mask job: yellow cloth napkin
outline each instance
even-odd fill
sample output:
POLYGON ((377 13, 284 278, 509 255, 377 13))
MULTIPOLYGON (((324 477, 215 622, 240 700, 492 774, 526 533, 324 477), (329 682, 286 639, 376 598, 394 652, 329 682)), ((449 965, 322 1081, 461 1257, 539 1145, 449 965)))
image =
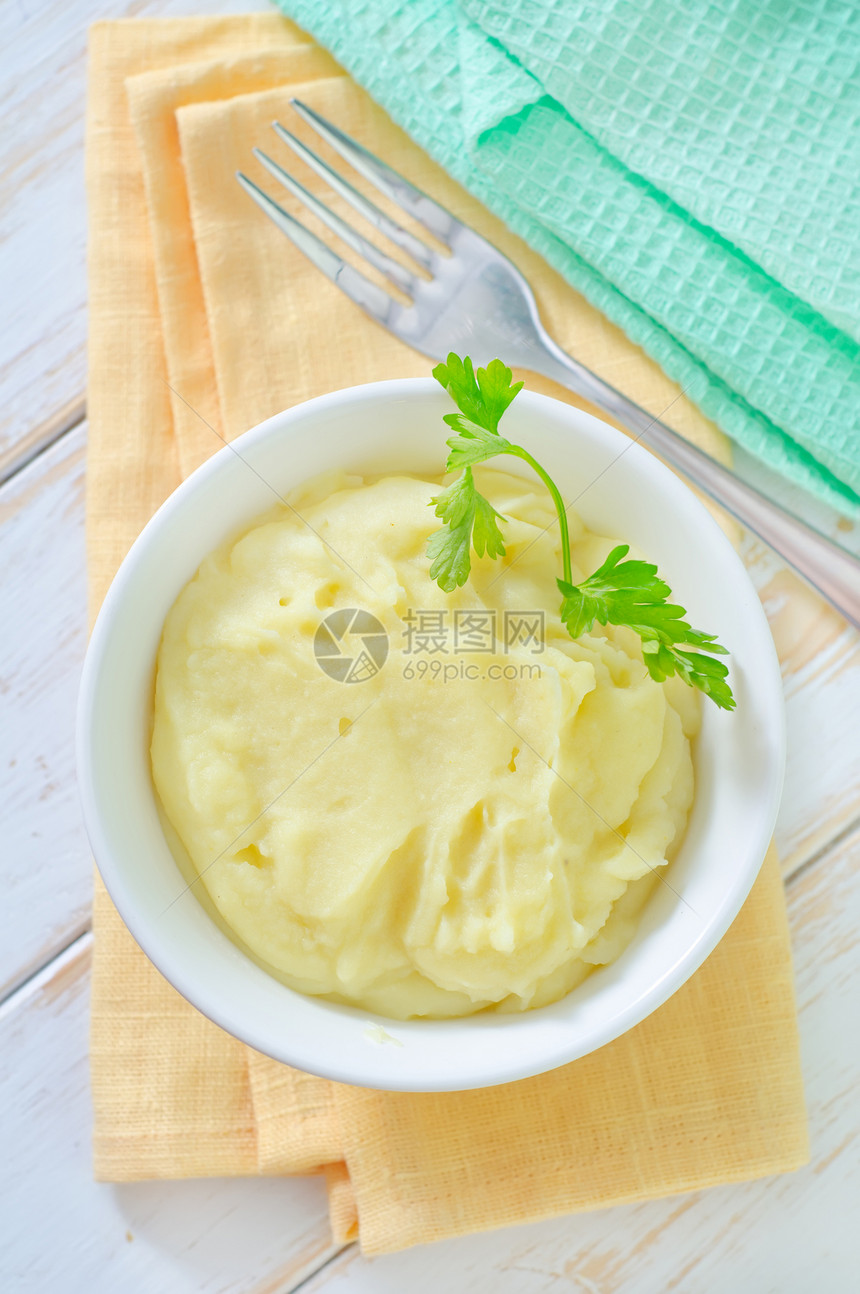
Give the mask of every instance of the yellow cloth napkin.
MULTIPOLYGON (((296 1072, 246 1048, 203 1018, 166 983, 133 942, 97 878, 91 1036, 96 1175, 102 1179, 325 1172, 335 1238, 359 1237, 370 1254, 482 1229, 793 1169, 807 1160, 807 1147, 785 905, 774 851, 732 929, 696 976, 644 1024, 591 1056, 547 1075, 503 1087, 462 1094, 396 1095, 346 1087, 296 1072)), ((508 251, 534 285, 544 317, 560 343, 647 407, 670 410, 673 423, 719 456, 726 452, 720 437, 653 364, 416 148, 322 50, 277 15, 105 23, 92 28, 87 147, 91 294, 88 498, 88 552, 93 613, 125 553, 147 518, 188 472, 229 438, 278 410, 327 390, 380 378, 427 374, 428 362, 365 320, 255 209, 232 178, 256 143, 266 145, 273 116, 289 117, 288 98, 295 92, 340 123, 508 251)), ((531 379, 529 383, 574 402, 550 383, 531 379)))

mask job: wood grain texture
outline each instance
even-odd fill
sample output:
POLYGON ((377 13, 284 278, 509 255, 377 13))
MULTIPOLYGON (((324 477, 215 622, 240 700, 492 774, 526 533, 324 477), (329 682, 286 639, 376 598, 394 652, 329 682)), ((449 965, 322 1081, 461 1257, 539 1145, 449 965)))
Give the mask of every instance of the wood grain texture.
POLYGON ((160 1293, 287 1294, 301 1283, 304 1294, 429 1294, 443 1288, 448 1294, 558 1294, 566 1290, 597 1294, 660 1294, 664 1291, 746 1294, 834 1294, 852 1288, 855 1254, 852 1202, 860 1189, 855 1092, 860 1079, 860 1041, 851 1021, 858 964, 860 837, 859 831, 789 884, 789 907, 795 948, 800 1018, 814 1161, 793 1175, 515 1228, 367 1261, 353 1247, 338 1256, 330 1242, 324 1196, 320 1179, 207 1181, 112 1187, 91 1182, 86 1037, 87 976, 90 936, 86 935, 0 1009, 0 1094, 6 1127, 0 1201, 3 1233, 13 1242, 0 1245, 0 1288, 20 1291, 62 1289, 70 1294, 160 1293))
POLYGON ((4 847, 0 856, 0 884, 4 898, 0 914, 0 998, 83 930, 90 912, 91 861, 80 815, 74 765, 74 720, 78 678, 87 640, 84 535, 84 461, 85 427, 81 425, 0 489, 0 574, 5 612, 0 618, 0 785, 4 822, 4 847))
POLYGON ((97 19, 258 10, 267 6, 260 0, 75 0, 6 0, 0 6, 0 277, 3 309, 0 313, 0 467, 14 462, 18 451, 26 458, 43 441, 42 424, 52 422, 63 408, 81 404, 86 382, 85 352, 86 340, 86 210, 84 196, 83 159, 87 26, 97 19))
MULTIPOLYGON (((2 1096, 16 1148, 4 1176, 16 1207, 20 1196, 34 1217, 43 1198, 51 1208, 51 1231, 24 1226, 9 1253, 10 1277, 0 1288, 51 1289, 66 1271, 65 1289, 287 1291, 333 1254, 318 1182, 206 1182, 111 1188, 90 1183, 84 976, 87 944, 79 945, 11 998, 0 1018, 0 1053, 9 1067, 2 1096), (34 1152, 41 1143, 52 1146, 50 1158, 34 1152)), ((837 1264, 845 1261, 843 1200, 852 1184, 850 1092, 857 1075, 841 1051, 850 1037, 843 1022, 851 1007, 843 970, 858 918, 851 868, 856 839, 799 875, 791 893, 816 1158, 814 1175, 736 1188, 466 1240, 369 1264, 354 1253, 331 1263, 311 1288, 391 1291, 447 1284, 454 1290, 577 1290, 720 1289, 737 1261, 749 1279, 734 1289, 767 1290, 751 1256, 781 1252, 780 1219, 795 1216, 805 1245, 796 1285, 786 1267, 777 1290, 802 1289, 819 1250, 837 1264), (673 1285, 677 1254, 684 1279, 673 1285)), ((89 914, 90 862, 74 790, 72 739, 74 697, 85 640, 83 540, 83 460, 85 427, 81 425, 0 490, 0 555, 11 616, 0 622, 4 715, 0 751, 9 843, 0 863, 5 902, 0 920, 0 968, 7 984, 29 974, 79 933, 89 914)), ((782 846, 794 871, 846 824, 857 807, 857 705, 860 656, 856 640, 754 544, 746 554, 769 609, 785 667, 790 731, 789 788, 780 822, 782 846)))
POLYGON ((855 1206, 860 1193, 856 1092, 860 1077, 860 1037, 847 1023, 856 1012, 855 985, 860 966, 860 888, 860 835, 860 831, 789 884, 789 907, 795 951, 799 1011, 813 1154, 811 1165, 794 1174, 477 1236, 367 1261, 353 1246, 302 1287, 302 1294, 419 1294, 442 1290, 450 1294, 574 1294, 660 1294, 676 1290, 688 1294, 840 1294, 856 1283, 855 1206))
MULTIPOLYGON (((85 346, 85 213, 82 158, 87 24, 97 18, 244 11, 267 7, 262 0, 5 0, 0 18, 0 480, 33 459, 0 489, 0 551, 5 613, 0 619, 0 771, 5 847, 0 857, 0 999, 0 1098, 4 1116, 0 1182, 0 1290, 197 1294, 352 1294, 494 1293, 701 1294, 840 1294, 856 1284, 853 1201, 860 1194, 855 1097, 860 1075, 852 975, 856 978, 860 845, 860 640, 761 545, 745 540, 743 555, 769 615, 784 673, 789 735, 787 783, 776 836, 787 873, 813 1145, 813 1165, 791 1176, 515 1229, 367 1262, 353 1248, 338 1254, 330 1242, 323 1186, 315 1179, 165 1182, 113 1187, 92 1182, 87 1061, 87 987, 91 861, 80 818, 74 779, 73 726, 77 681, 86 639, 83 506, 85 346)), ((857 551, 859 530, 780 484, 740 455, 741 472, 857 551)))
POLYGON ((782 668, 787 722, 787 756, 785 786, 775 835, 785 873, 790 874, 856 822, 860 814, 860 636, 765 547, 747 535, 742 544, 742 556, 765 608, 782 668))
POLYGON ((325 1193, 321 1179, 259 1179, 211 1180, 110 1186, 92 1181, 87 1033, 89 935, 85 935, 0 1011, 0 1091, 4 1120, 3 1170, 0 1180, 0 1289, 16 1294, 64 1290, 65 1294, 114 1294, 122 1289, 144 1294, 234 1294, 254 1289, 291 1290, 335 1251, 329 1239, 325 1193))

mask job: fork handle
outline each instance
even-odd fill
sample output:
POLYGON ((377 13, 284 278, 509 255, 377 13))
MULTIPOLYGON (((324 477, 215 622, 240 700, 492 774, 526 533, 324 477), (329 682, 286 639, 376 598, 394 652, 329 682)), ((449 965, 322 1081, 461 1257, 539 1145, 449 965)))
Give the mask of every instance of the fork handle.
POLYGON ((599 406, 686 476, 688 480, 736 518, 745 527, 766 543, 850 622, 860 629, 860 560, 783 508, 566 354, 547 335, 544 352, 533 351, 523 364, 599 406))

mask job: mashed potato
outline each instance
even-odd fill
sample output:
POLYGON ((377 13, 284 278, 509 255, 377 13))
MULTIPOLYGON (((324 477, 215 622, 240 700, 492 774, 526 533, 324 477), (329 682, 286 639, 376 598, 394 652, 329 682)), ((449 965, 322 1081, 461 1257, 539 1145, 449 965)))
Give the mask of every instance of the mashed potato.
MULTIPOLYGON (((625 948, 656 876, 683 834, 694 786, 689 740, 698 727, 698 696, 675 678, 659 685, 648 677, 634 634, 609 628, 572 642, 558 620, 560 558, 551 502, 539 484, 487 470, 475 472, 479 487, 505 517, 506 559, 476 560, 467 586, 448 596, 428 579, 427 537, 439 524, 428 504, 439 483, 400 476, 374 481, 327 477, 292 497, 298 513, 282 506, 207 558, 169 612, 159 653, 151 753, 154 780, 165 811, 224 922, 252 954, 290 986, 397 1018, 464 1015, 484 1009, 521 1010, 554 1001, 625 948), (327 675, 313 648, 320 620, 339 608, 361 608, 378 618, 388 635, 388 659, 365 681, 345 683, 327 675), (500 640, 505 611, 545 611, 545 640, 505 644, 453 637, 454 612, 495 610, 500 640), (440 630, 421 640, 420 627, 440 630)), ((603 561, 613 542, 589 533, 571 516, 575 581, 603 561)), ((356 656, 361 645, 344 638, 342 648, 356 656)))

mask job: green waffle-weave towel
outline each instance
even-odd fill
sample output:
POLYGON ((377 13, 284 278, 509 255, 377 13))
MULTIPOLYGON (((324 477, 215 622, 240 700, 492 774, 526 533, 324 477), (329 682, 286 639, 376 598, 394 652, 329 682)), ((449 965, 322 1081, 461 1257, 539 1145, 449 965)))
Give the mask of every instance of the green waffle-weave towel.
POLYGON ((466 0, 277 0, 282 10, 317 37, 411 136, 650 354, 733 439, 774 468, 846 512, 860 509, 860 5, 849 0, 466 0))

